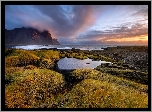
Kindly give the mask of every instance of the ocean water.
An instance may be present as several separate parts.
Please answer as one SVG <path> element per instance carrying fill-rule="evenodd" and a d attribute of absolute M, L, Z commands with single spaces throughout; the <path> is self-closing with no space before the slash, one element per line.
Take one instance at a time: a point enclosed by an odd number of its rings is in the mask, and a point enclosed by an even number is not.
<path fill-rule="evenodd" d="M 50 48 L 65 49 L 72 49 L 73 48 L 83 50 L 103 50 L 103 48 L 112 47 L 117 47 L 117 45 L 26 45 L 24 46 L 6 46 L 6 48 L 10 48 L 23 49 L 29 50 L 40 49 L 44 48 L 48 49 Z"/>
<path fill-rule="evenodd" d="M 60 59 L 57 63 L 59 69 L 62 70 L 70 70 L 84 68 L 93 69 L 100 65 L 102 64 L 100 63 L 110 63 L 112 62 L 100 61 L 102 60 L 98 61 L 93 61 L 90 59 L 89 58 L 87 59 L 82 60 L 74 58 L 69 58 L 65 57 L 65 58 Z"/>

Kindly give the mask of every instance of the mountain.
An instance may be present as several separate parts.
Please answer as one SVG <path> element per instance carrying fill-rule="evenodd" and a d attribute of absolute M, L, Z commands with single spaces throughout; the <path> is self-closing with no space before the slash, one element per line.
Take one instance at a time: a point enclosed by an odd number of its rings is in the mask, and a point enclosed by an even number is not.
<path fill-rule="evenodd" d="M 16 28 L 12 30 L 9 30 L 5 29 L 5 45 L 57 45 L 61 44 L 56 40 L 58 39 L 53 39 L 51 36 L 51 35 L 48 31 L 44 30 L 45 31 L 41 32 L 37 30 L 32 28 L 27 28 L 24 27 L 20 28 Z"/>

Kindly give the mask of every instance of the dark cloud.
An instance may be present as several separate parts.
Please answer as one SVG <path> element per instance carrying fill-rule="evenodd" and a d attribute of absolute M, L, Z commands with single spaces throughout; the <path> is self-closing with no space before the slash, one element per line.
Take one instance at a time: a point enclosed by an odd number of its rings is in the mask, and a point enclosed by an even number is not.
<path fill-rule="evenodd" d="M 69 27 L 68 20 L 64 14 L 61 7 L 57 5 L 51 5 L 53 6 L 47 5 L 44 6 L 40 5 L 35 5 L 34 8 L 37 8 L 41 13 L 41 14 L 46 16 L 50 18 L 49 19 L 53 20 L 50 22 L 50 26 L 57 30 L 63 29 L 64 30 Z"/>
<path fill-rule="evenodd" d="M 72 5 L 68 6 L 54 5 L 7 5 L 5 8 L 5 26 L 7 29 L 11 29 L 19 27 L 31 27 L 41 30 L 39 31 L 48 30 L 52 34 L 53 38 L 57 38 L 62 45 L 62 43 L 73 44 L 79 44 L 77 43 L 86 44 L 97 43 L 101 43 L 100 39 L 105 40 L 111 38 L 128 38 L 134 36 L 138 36 L 148 34 L 148 25 L 144 24 L 147 22 L 148 24 L 148 6 L 139 6 L 141 5 L 133 6 L 135 5 L 127 6 L 111 5 L 113 6 L 99 5 Z M 87 30 L 90 28 L 94 25 L 96 24 L 97 27 L 96 21 L 100 18 L 103 20 L 99 22 L 99 26 L 104 24 L 107 23 L 108 29 L 96 30 L 97 29 Z M 142 18 L 137 20 L 133 18 L 133 19 L 127 21 L 126 17 L 131 17 L 137 17 Z M 113 21 L 119 25 L 111 25 L 110 23 L 106 22 L 107 19 Z M 121 18 L 121 20 L 125 19 L 124 23 L 119 23 L 119 18 Z M 117 12 L 119 13 L 117 16 Z"/>
<path fill-rule="evenodd" d="M 80 32 L 85 31 L 86 28 L 93 24 L 95 20 L 94 21 L 93 13 L 94 9 L 92 8 L 95 6 L 91 6 L 85 5 L 86 6 L 80 5 L 72 6 L 72 9 L 70 14 L 68 15 L 70 18 L 71 19 L 67 18 L 67 14 L 60 5 L 55 5 L 33 5 L 29 6 L 23 6 L 25 7 L 19 6 L 6 6 L 6 25 L 8 29 L 11 29 L 15 27 L 22 27 L 22 26 L 38 28 L 40 30 L 44 30 L 48 29 L 52 33 L 53 32 L 56 37 L 64 37 L 75 36 Z M 9 19 L 12 17 L 12 20 Z M 28 24 L 27 22 L 28 20 Z M 9 27 L 8 25 L 9 23 Z"/>

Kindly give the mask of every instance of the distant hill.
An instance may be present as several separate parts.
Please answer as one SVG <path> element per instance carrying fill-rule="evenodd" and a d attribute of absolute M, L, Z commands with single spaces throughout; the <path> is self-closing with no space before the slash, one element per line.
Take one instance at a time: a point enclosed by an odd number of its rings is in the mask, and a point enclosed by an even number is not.
<path fill-rule="evenodd" d="M 50 36 L 52 35 L 47 31 L 45 31 L 41 32 L 37 30 L 32 28 L 27 28 L 23 27 L 21 28 L 16 28 L 12 30 L 9 30 L 5 29 L 5 45 L 57 45 L 61 44 L 56 40 L 58 39 L 54 39 Z"/>

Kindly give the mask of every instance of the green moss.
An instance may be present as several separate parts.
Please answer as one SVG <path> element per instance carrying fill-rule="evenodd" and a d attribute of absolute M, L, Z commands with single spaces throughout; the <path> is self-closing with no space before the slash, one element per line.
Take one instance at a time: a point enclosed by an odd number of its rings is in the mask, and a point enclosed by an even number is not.
<path fill-rule="evenodd" d="M 19 56 L 8 56 L 10 57 L 6 57 L 5 60 L 5 65 L 6 67 L 10 67 L 13 66 L 11 67 L 17 66 L 20 62 L 19 58 L 17 57 Z"/>
<path fill-rule="evenodd" d="M 103 81 L 106 81 L 110 83 L 114 83 L 119 86 L 120 85 L 126 88 L 128 88 L 135 89 L 140 91 L 147 92 L 148 90 L 148 86 L 143 84 L 137 83 L 133 81 L 132 81 L 122 78 L 115 76 L 105 73 L 100 72 L 96 70 L 88 69 L 77 69 L 73 71 L 71 75 L 74 80 L 72 81 L 79 82 L 85 79 L 91 79 Z"/>
<path fill-rule="evenodd" d="M 65 54 L 60 54 L 60 58 L 62 58 L 66 57 Z"/>
<path fill-rule="evenodd" d="M 64 80 L 61 74 L 58 73 L 50 70 L 44 69 L 35 69 L 33 70 L 26 70 L 20 74 L 19 78 L 15 80 L 5 88 L 5 103 L 6 107 L 11 108 L 27 108 L 38 107 L 42 105 L 43 103 L 48 104 L 46 103 L 50 104 L 50 102 L 53 102 L 56 95 L 62 91 L 62 89 L 64 86 Z M 8 78 L 6 79 L 15 79 L 15 74 L 10 75 L 12 76 L 8 76 Z M 14 76 L 14 78 L 10 77 L 13 76 Z M 9 80 L 11 81 L 13 80 Z"/>
<path fill-rule="evenodd" d="M 148 75 L 141 72 L 137 72 L 133 70 L 129 70 L 128 68 L 128 70 L 124 70 L 116 68 L 103 68 L 97 67 L 96 70 L 98 70 L 102 72 L 102 73 L 106 73 L 120 77 L 121 77 L 134 81 L 139 83 L 148 84 Z"/>
<path fill-rule="evenodd" d="M 42 68 L 53 69 L 55 65 L 55 64 L 52 60 L 46 59 L 41 59 L 43 60 L 39 61 L 39 67 Z"/>
<path fill-rule="evenodd" d="M 140 92 L 126 88 L 121 89 L 121 88 L 115 85 L 116 84 L 109 83 L 106 81 L 102 81 L 91 79 L 86 79 L 74 86 L 72 90 L 67 94 L 65 94 L 65 96 L 62 100 L 61 99 L 62 103 L 60 103 L 61 108 L 147 108 L 148 106 L 148 95 L 144 93 L 141 94 Z"/>
<path fill-rule="evenodd" d="M 32 70 L 37 68 L 37 67 L 32 65 L 28 65 L 24 67 L 24 69 L 28 69 Z"/>
<path fill-rule="evenodd" d="M 75 56 L 74 57 L 74 58 L 84 60 L 82 59 L 87 59 L 89 57 L 81 55 L 77 55 Z"/>
<path fill-rule="evenodd" d="M 33 65 L 37 65 L 38 63 L 39 58 L 35 55 L 29 52 L 25 51 L 24 51 L 18 56 L 20 64 L 19 62 L 20 67 L 21 66 L 24 66 L 32 64 Z"/>
<path fill-rule="evenodd" d="M 24 67 L 6 67 L 5 70 L 5 75 L 12 74 L 12 73 L 20 71 L 20 72 L 24 71 Z"/>
<path fill-rule="evenodd" d="M 148 83 L 148 73 L 144 72 L 140 72 L 131 70 L 124 70 L 116 68 L 106 68 L 96 67 L 97 70 L 89 69 L 77 69 L 72 72 L 69 76 L 72 80 L 75 85 L 71 88 L 67 88 L 70 86 L 65 86 L 65 82 L 62 74 L 49 70 L 47 69 L 52 69 L 54 66 L 56 61 L 63 57 L 67 56 L 72 57 L 79 59 L 85 59 L 88 57 L 94 60 L 99 60 L 99 59 L 112 62 L 114 60 L 103 53 L 103 55 L 100 55 L 100 52 L 94 52 L 93 54 L 89 52 L 87 53 L 80 51 L 75 52 L 70 50 L 66 52 L 60 53 L 59 51 L 47 50 L 34 50 L 30 51 L 24 50 L 6 49 L 5 52 L 5 98 L 5 104 L 7 108 L 46 108 L 44 107 L 51 108 L 83 108 L 148 108 L 148 94 L 147 96 L 148 89 L 148 85 L 144 85 Z M 128 48 L 123 49 L 129 49 L 133 51 L 132 47 Z M 137 47 L 136 51 L 140 50 Z M 38 69 L 37 67 L 42 68 L 44 69 Z M 119 62 L 115 63 L 119 65 Z M 122 64 L 120 61 L 120 65 Z"/>
<path fill-rule="evenodd" d="M 95 60 L 99 59 L 99 57 L 98 56 L 90 55 L 89 54 L 89 58 Z"/>
<path fill-rule="evenodd" d="M 53 61 L 59 60 L 60 59 L 59 56 L 59 51 L 47 50 L 38 50 L 34 51 L 30 51 L 37 56 L 42 59 L 49 59 Z"/>
<path fill-rule="evenodd" d="M 116 60 L 109 58 L 111 57 L 103 56 L 105 55 L 100 55 L 100 59 L 105 61 L 114 62 Z"/>

